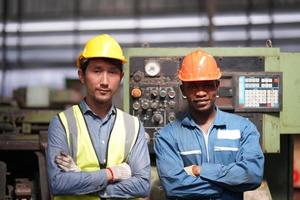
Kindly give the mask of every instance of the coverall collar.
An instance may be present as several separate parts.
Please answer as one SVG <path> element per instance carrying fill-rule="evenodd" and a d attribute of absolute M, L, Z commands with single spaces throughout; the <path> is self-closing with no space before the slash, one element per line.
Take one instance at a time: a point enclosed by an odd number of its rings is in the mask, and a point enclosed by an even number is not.
<path fill-rule="evenodd" d="M 224 117 L 222 116 L 222 112 L 216 105 L 216 114 L 215 118 L 213 122 L 213 126 L 226 126 L 226 123 Z M 197 125 L 190 114 L 187 114 L 183 119 L 181 123 L 182 123 L 183 126 L 187 126 L 195 128 L 198 127 Z"/>

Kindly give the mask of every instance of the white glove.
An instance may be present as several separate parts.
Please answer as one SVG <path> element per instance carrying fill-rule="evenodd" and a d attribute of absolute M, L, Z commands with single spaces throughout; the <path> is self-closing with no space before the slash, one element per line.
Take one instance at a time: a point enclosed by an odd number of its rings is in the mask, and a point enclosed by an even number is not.
<path fill-rule="evenodd" d="M 127 179 L 131 177 L 131 175 L 132 175 L 130 166 L 126 163 L 121 163 L 121 164 L 113 166 L 108 168 L 112 175 L 113 179 L 112 181 L 119 181 Z"/>
<path fill-rule="evenodd" d="M 200 167 L 196 165 L 189 165 L 191 166 L 184 167 L 184 169 L 188 175 L 195 177 L 200 175 Z"/>
<path fill-rule="evenodd" d="M 61 154 L 55 157 L 55 161 L 59 168 L 61 168 L 63 171 L 68 172 L 70 171 L 75 172 L 80 172 L 81 170 L 75 163 L 72 158 L 72 157 L 63 152 L 61 152 Z"/>

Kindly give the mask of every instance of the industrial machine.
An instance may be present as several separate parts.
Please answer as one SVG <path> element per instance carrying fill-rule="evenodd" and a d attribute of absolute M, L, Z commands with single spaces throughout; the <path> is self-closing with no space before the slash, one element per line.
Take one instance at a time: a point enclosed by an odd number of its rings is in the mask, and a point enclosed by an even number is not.
<path fill-rule="evenodd" d="M 288 163 L 292 163 L 292 140 L 288 134 L 300 134 L 300 125 L 298 112 L 292 112 L 300 109 L 298 101 L 300 92 L 296 89 L 299 84 L 299 69 L 296 61 L 300 54 L 283 53 L 277 48 L 204 48 L 214 56 L 223 72 L 218 97 L 216 102 L 220 109 L 241 115 L 252 121 L 257 127 L 261 134 L 261 144 L 266 158 L 264 179 L 269 187 L 273 199 L 291 199 L 292 175 L 292 166 Z M 177 72 L 183 56 L 196 49 L 190 48 L 131 48 L 126 51 L 129 62 L 126 69 L 125 83 L 130 83 L 124 85 L 124 110 L 136 116 L 143 122 L 146 131 L 150 137 L 149 150 L 154 161 L 153 146 L 153 141 L 160 128 L 173 121 L 186 111 L 186 101 L 179 88 L 180 82 L 177 78 Z M 157 177 L 153 181 L 158 185 L 153 185 L 156 197 L 162 190 Z"/>
<path fill-rule="evenodd" d="M 48 188 L 46 170 L 45 155 L 45 151 L 47 144 L 47 131 L 50 120 L 58 111 L 52 110 L 23 109 L 19 109 L 13 106 L 7 106 L 1 105 L 0 120 L 0 187 L 0 199 L 39 199 L 46 200 L 50 197 Z"/>
<path fill-rule="evenodd" d="M 8 99 L 0 101 L 0 200 L 7 199 L 37 199 L 46 200 L 50 199 L 50 195 L 48 187 L 46 168 L 46 161 L 45 156 L 47 144 L 47 132 L 49 123 L 53 116 L 54 116 L 68 105 L 78 103 L 82 97 L 76 90 L 69 89 L 61 90 L 53 90 L 45 87 L 35 86 L 27 88 L 20 88 L 14 91 L 14 99 Z"/>
<path fill-rule="evenodd" d="M 274 200 L 292 199 L 292 183 L 293 157 L 292 153 L 293 142 L 291 138 L 291 134 L 300 134 L 300 104 L 299 77 L 300 69 L 297 65 L 300 57 L 300 53 L 283 53 L 277 48 L 205 48 L 205 50 L 215 56 L 223 72 L 217 103 L 221 109 L 247 117 L 256 124 L 261 134 L 261 144 L 265 154 L 265 180 Z M 155 168 L 155 156 L 153 152 L 153 141 L 160 128 L 173 121 L 186 111 L 186 101 L 179 88 L 180 83 L 177 77 L 177 71 L 183 56 L 197 48 L 129 48 L 124 51 L 129 62 L 124 67 L 125 74 L 123 84 L 123 97 L 117 99 L 124 100 L 119 105 L 124 110 L 139 117 L 145 128 L 150 138 L 149 147 L 153 167 L 152 176 L 152 186 L 150 199 L 164 199 L 163 192 Z M 59 112 L 57 105 L 62 100 L 57 100 L 54 108 L 17 108 L 10 103 L 0 105 L 0 199 L 40 199 L 45 200 L 50 198 L 47 181 L 45 162 L 45 152 L 47 137 L 47 127 L 52 116 Z M 48 92 L 50 97 L 61 97 L 59 95 Z M 25 95 L 21 92 L 20 96 Z"/>
<path fill-rule="evenodd" d="M 177 78 L 177 71 L 180 64 L 181 57 L 176 56 L 172 57 L 131 57 L 130 62 L 130 113 L 139 117 L 152 139 L 159 129 L 168 123 L 174 121 L 179 114 L 185 112 L 186 102 L 179 88 L 180 83 Z M 279 113 L 281 109 L 282 95 L 282 73 L 278 72 L 264 72 L 264 58 L 258 57 L 244 57 L 240 58 L 234 57 L 217 57 L 219 64 L 225 72 L 220 82 L 220 87 L 217 102 L 216 102 L 220 109 L 227 110 L 230 112 L 237 112 L 242 115 L 252 119 L 260 130 L 262 130 L 262 113 L 268 112 Z M 241 63 L 235 66 L 231 65 L 234 63 Z M 152 144 L 148 147 L 152 148 Z M 250 67 L 249 63 L 253 64 Z"/>

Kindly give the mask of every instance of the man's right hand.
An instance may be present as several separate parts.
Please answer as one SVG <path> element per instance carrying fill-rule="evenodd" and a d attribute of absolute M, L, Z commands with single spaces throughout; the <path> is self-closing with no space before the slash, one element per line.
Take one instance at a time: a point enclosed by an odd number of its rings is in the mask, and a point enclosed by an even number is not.
<path fill-rule="evenodd" d="M 110 174 L 112 176 L 109 176 L 113 182 L 116 181 L 126 180 L 126 179 L 130 178 L 132 174 L 131 175 L 131 170 L 130 166 L 126 163 L 123 163 L 107 168 L 107 170 Z"/>

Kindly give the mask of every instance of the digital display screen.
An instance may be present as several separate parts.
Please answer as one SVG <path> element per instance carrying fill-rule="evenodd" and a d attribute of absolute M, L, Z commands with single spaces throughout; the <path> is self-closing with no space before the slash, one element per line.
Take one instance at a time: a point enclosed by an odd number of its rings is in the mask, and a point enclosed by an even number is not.
<path fill-rule="evenodd" d="M 263 109 L 266 111 L 279 111 L 281 106 L 281 78 L 280 74 L 255 74 L 251 75 L 242 75 L 238 76 L 238 106 L 237 104 L 238 109 Z"/>

